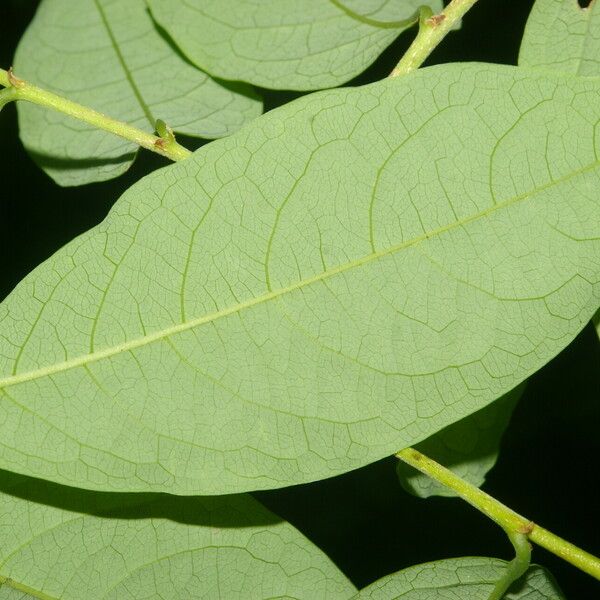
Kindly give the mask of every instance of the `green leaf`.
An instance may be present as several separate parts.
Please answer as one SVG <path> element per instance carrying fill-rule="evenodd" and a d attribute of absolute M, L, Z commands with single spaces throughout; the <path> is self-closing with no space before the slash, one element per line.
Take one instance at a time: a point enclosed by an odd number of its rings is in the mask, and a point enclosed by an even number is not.
<path fill-rule="evenodd" d="M 328 0 L 264 0 L 250 3 L 243 0 L 148 0 L 153 16 L 169 33 L 181 49 L 193 62 L 213 75 L 226 79 L 246 81 L 266 88 L 308 90 L 338 86 L 364 71 L 401 32 L 415 21 L 415 0 L 396 0 L 394 10 L 395 20 L 406 20 L 394 28 L 379 27 L 367 24 Z M 352 1 L 352 10 L 360 12 L 363 6 L 368 12 L 373 0 Z M 441 4 L 439 0 L 431 0 L 431 4 L 437 7 Z"/>
<path fill-rule="evenodd" d="M 493 403 L 474 413 L 452 424 L 415 446 L 417 450 L 450 469 L 461 478 L 478 487 L 484 483 L 486 474 L 495 464 L 498 456 L 501 439 L 507 426 L 514 408 L 523 391 L 525 385 L 521 385 Z M 455 496 L 454 492 L 399 460 L 397 467 L 397 472 L 402 486 L 409 492 L 419 497 L 426 498 L 434 495 L 443 496 Z"/>
<path fill-rule="evenodd" d="M 586 8 L 580 7 L 578 0 L 536 0 L 527 23 L 521 45 L 518 64 L 528 67 L 536 67 L 583 76 L 600 76 L 600 13 L 599 4 L 593 0 Z M 600 339 L 600 310 L 593 318 L 594 325 Z"/>
<path fill-rule="evenodd" d="M 249 87 L 238 84 L 226 84 L 217 81 L 188 63 L 155 27 L 143 0 L 44 0 L 20 43 L 15 60 L 15 69 L 20 77 L 149 132 L 153 132 L 157 119 L 162 119 L 177 132 L 205 138 L 224 137 L 261 113 L 262 105 Z M 18 104 L 21 139 L 37 163 L 59 184 L 69 186 L 110 179 L 125 172 L 134 161 L 137 145 L 45 108 L 24 102 Z"/>
<path fill-rule="evenodd" d="M 0 466 L 18 472 L 97 489 L 215 494 L 283 486 L 332 476 L 372 462 L 422 440 L 507 393 L 568 345 L 600 305 L 600 165 L 595 127 L 600 118 L 600 79 L 555 76 L 513 67 L 471 64 L 434 67 L 360 88 L 339 89 L 304 97 L 260 118 L 236 134 L 203 147 L 189 159 L 153 173 L 129 189 L 102 224 L 71 243 L 27 277 L 0 306 L 0 412 L 3 416 Z"/>
<path fill-rule="evenodd" d="M 495 583 L 502 575 L 507 563 L 497 559 L 481 557 L 466 557 L 454 559 L 442 560 L 411 567 L 381 579 L 362 590 L 354 598 L 358 600 L 388 600 L 392 598 L 406 600 L 481 600 L 487 598 L 491 592 Z M 532 566 L 522 579 L 517 582 L 505 596 L 505 600 L 564 600 L 563 594 L 550 574 L 539 566 Z"/>
<path fill-rule="evenodd" d="M 519 64 L 528 67 L 536 67 L 586 76 L 600 75 L 600 9 L 597 2 L 592 1 L 587 8 L 582 8 L 577 0 L 536 0 L 527 23 L 522 41 L 519 57 Z"/>
<path fill-rule="evenodd" d="M 242 599 L 284 597 L 312 599 L 349 598 L 356 589 L 325 555 L 288 523 L 282 521 L 248 496 L 175 498 L 163 495 L 128 495 L 93 493 L 3 473 L 0 481 L 0 598 L 89 599 L 119 600 L 149 598 L 238 598 Z"/>
<path fill-rule="evenodd" d="M 424 5 L 423 0 L 403 0 L 400 2 L 397 0 L 329 0 L 335 5 L 344 10 L 351 16 L 371 25 L 384 27 L 391 26 L 399 26 L 406 25 L 403 21 L 417 17 L 420 7 Z M 435 11 L 440 11 L 443 7 L 442 2 L 429 1 L 428 5 Z"/>

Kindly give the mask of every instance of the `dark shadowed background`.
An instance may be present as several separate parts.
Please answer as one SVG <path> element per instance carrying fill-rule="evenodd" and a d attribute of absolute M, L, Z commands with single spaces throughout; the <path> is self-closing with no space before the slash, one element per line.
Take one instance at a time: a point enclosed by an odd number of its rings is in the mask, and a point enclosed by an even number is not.
<path fill-rule="evenodd" d="M 595 554 L 600 554 L 600 488 L 597 484 L 600 447 L 600 347 L 594 330 L 589 325 L 566 350 L 532 378 L 503 440 L 500 460 L 488 477 L 484 489 L 524 515 Z M 459 499 L 417 499 L 405 494 L 396 481 L 394 459 L 388 459 L 339 477 L 307 485 L 255 494 L 268 508 L 288 520 L 322 548 L 360 588 L 386 574 L 417 563 L 464 555 L 511 557 L 511 547 L 500 529 Z M 4 298 L 27 273 L 71 239 L 100 222 L 120 195 L 136 180 L 165 162 L 144 151 L 126 176 L 106 183 L 62 190 L 32 163 L 19 142 L 14 105 L 0 112 L 0 299 Z M 460 32 L 451 34 L 435 52 L 430 62 L 479 61 L 515 64 L 523 28 L 533 0 L 481 0 L 467 16 Z M 0 0 L 0 67 L 9 67 L 18 40 L 34 13 L 39 0 Z M 549 568 L 570 600 L 592 600 L 600 597 L 600 583 L 539 548 L 534 549 L 533 560 Z M 414 34 L 408 31 L 356 83 L 373 81 L 388 75 Z M 269 109 L 294 96 L 270 91 L 265 98 Z"/>

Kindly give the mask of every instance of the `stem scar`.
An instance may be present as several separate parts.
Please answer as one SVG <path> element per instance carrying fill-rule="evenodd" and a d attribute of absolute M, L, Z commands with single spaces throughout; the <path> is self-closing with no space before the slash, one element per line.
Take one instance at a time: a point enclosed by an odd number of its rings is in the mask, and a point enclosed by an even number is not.
<path fill-rule="evenodd" d="M 517 529 L 518 533 L 520 533 L 524 535 L 529 535 L 533 530 L 535 526 L 535 524 L 531 521 L 527 523 L 522 525 Z"/>
<path fill-rule="evenodd" d="M 13 71 L 13 67 L 12 66 L 8 69 L 7 73 L 8 79 L 11 85 L 16 88 L 23 88 L 25 85 L 25 81 L 15 76 Z"/>
<path fill-rule="evenodd" d="M 434 15 L 426 19 L 425 23 L 430 26 L 432 27 L 436 27 L 440 25 L 446 18 L 446 15 L 443 13 L 439 13 L 441 14 Z"/>

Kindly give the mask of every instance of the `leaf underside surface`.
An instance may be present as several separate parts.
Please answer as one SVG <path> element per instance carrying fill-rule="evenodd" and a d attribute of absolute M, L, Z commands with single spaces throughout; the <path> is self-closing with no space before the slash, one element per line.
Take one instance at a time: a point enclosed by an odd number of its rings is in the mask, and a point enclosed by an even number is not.
<path fill-rule="evenodd" d="M 519 54 L 519 64 L 526 67 L 535 67 L 583 76 L 596 76 L 600 74 L 600 9 L 598 3 L 592 0 L 586 8 L 581 7 L 578 0 L 536 0 L 527 22 Z"/>
<path fill-rule="evenodd" d="M 355 600 L 388 600 L 392 598 L 406 600 L 481 600 L 488 597 L 497 581 L 506 569 L 507 563 L 497 559 L 482 557 L 465 557 L 427 563 L 408 568 L 379 580 L 361 591 L 355 596 Z M 504 597 L 505 600 L 566 600 L 551 575 L 540 566 L 532 566 L 523 577 L 515 583 Z"/>
<path fill-rule="evenodd" d="M 364 11 L 369 12 L 373 7 L 373 0 L 354 0 L 351 4 L 355 15 L 327 0 L 264 0 L 260 2 L 241 0 L 147 0 L 153 15 L 191 61 L 215 76 L 223 79 L 245 81 L 265 88 L 307 90 L 338 86 L 364 71 L 401 32 L 413 23 L 417 3 L 413 0 L 396 0 L 393 13 L 396 20 L 406 20 L 394 28 L 373 26 L 356 17 Z M 425 3 L 441 9 L 441 0 L 431 0 Z"/>
<path fill-rule="evenodd" d="M 527 23 L 520 49 L 519 64 L 528 67 L 535 67 L 583 76 L 600 76 L 600 4 L 594 0 L 585 7 L 581 7 L 578 0 L 536 0 Z M 600 310 L 594 317 L 593 323 L 600 338 Z"/>
<path fill-rule="evenodd" d="M 280 597 L 306 599 L 350 598 L 357 590 L 323 553 L 289 524 L 281 521 L 248 495 L 213 498 L 176 498 L 163 495 L 126 495 L 93 493 L 3 473 L 0 479 L 0 599 L 5 600 L 20 598 L 54 600 L 166 598 L 170 599 L 211 598 L 259 599 Z"/>
<path fill-rule="evenodd" d="M 254 121 L 235 135 L 200 149 L 189 159 L 153 173 L 129 189 L 102 224 L 72 242 L 27 277 L 0 306 L 0 408 L 4 419 L 0 463 L 6 469 L 83 487 L 111 490 L 214 494 L 284 486 L 328 477 L 362 466 L 422 440 L 508 392 L 570 343 L 600 305 L 600 218 L 598 137 L 600 79 L 549 75 L 514 67 L 471 64 L 427 68 L 408 76 L 363 87 L 328 91 L 299 99 Z"/>
<path fill-rule="evenodd" d="M 427 3 L 434 11 L 440 11 L 443 7 L 442 3 L 433 1 L 425 3 L 420 0 L 403 0 L 399 2 L 398 0 L 329 0 L 355 18 L 364 20 L 367 24 L 371 24 L 383 26 L 400 24 L 404 20 L 411 19 L 418 15 L 420 7 Z"/>
<path fill-rule="evenodd" d="M 482 485 L 489 470 L 495 465 L 499 452 L 500 443 L 514 408 L 523 392 L 524 383 L 498 400 L 478 411 L 448 426 L 415 446 L 417 450 L 451 470 L 464 480 L 478 487 Z M 403 487 L 409 492 L 419 497 L 426 498 L 434 495 L 452 497 L 456 495 L 453 491 L 401 461 L 397 465 L 397 474 Z"/>
<path fill-rule="evenodd" d="M 228 135 L 262 113 L 262 103 L 248 85 L 219 83 L 184 59 L 156 27 L 143 0 L 44 0 L 19 45 L 15 60 L 15 70 L 19 77 L 151 133 L 155 130 L 156 119 L 162 119 L 177 132 L 210 139 Z M 125 172 L 134 160 L 137 148 L 135 144 L 49 109 L 21 101 L 18 105 L 21 140 L 37 163 L 59 184 L 69 186 L 110 179 Z"/>

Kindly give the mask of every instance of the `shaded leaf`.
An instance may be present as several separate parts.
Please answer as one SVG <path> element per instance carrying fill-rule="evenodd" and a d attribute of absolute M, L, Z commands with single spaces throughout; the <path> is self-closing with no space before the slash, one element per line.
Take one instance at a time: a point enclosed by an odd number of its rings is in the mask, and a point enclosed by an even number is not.
<path fill-rule="evenodd" d="M 407 20 L 394 28 L 383 28 L 367 24 L 328 0 L 263 0 L 259 2 L 248 2 L 244 0 L 148 0 L 153 16 L 169 33 L 181 49 L 193 62 L 213 75 L 224 79 L 246 81 L 266 88 L 304 90 L 338 86 L 364 71 L 400 33 L 414 22 L 416 1 L 412 0 L 396 0 L 394 10 L 395 20 Z M 373 0 L 356 0 L 351 4 L 354 11 L 369 10 Z M 440 0 L 431 0 L 433 5 L 439 7 Z"/>
<path fill-rule="evenodd" d="M 156 28 L 143 0 L 44 0 L 19 45 L 15 61 L 16 72 L 33 83 L 152 133 L 157 119 L 162 119 L 177 132 L 205 138 L 216 138 L 228 135 L 262 112 L 261 103 L 248 86 L 219 83 L 184 60 Z M 23 102 L 18 104 L 21 140 L 38 164 L 60 185 L 77 185 L 109 179 L 126 171 L 134 160 L 137 145 L 45 108 Z"/>
<path fill-rule="evenodd" d="M 3 417 L 0 463 L 4 468 L 61 482 L 101 489 L 213 494 L 283 486 L 327 477 L 362 466 L 420 441 L 505 394 L 569 344 L 600 305 L 600 234 L 598 136 L 600 79 L 563 77 L 499 65 L 444 65 L 360 88 L 334 90 L 305 97 L 267 114 L 233 136 L 201 148 L 193 157 L 145 177 L 122 197 L 102 224 L 71 243 L 28 276 L 0 306 L 0 406 Z"/>
<path fill-rule="evenodd" d="M 523 384 L 493 403 L 474 413 L 450 425 L 416 445 L 416 449 L 451 470 L 461 478 L 478 487 L 484 483 L 487 472 L 493 467 L 497 459 L 501 440 L 515 406 L 523 392 Z M 417 496 L 425 498 L 435 495 L 444 496 L 455 496 L 453 491 L 409 466 L 400 460 L 396 466 L 401 485 L 409 492 Z"/>
<path fill-rule="evenodd" d="M 507 565 L 506 561 L 482 557 L 466 557 L 426 563 L 408 568 L 381 579 L 362 590 L 354 598 L 358 600 L 388 600 L 392 599 L 413 600 L 478 600 L 488 598 L 496 582 L 502 575 Z M 521 580 L 517 581 L 505 596 L 505 600 L 566 600 L 551 575 L 540 566 L 532 566 Z"/>
<path fill-rule="evenodd" d="M 289 524 L 281 521 L 249 496 L 175 498 L 164 495 L 128 495 L 93 493 L 3 473 L 0 482 L 0 598 L 60 598 L 64 600 L 100 599 L 183 598 L 257 598 L 290 597 L 311 600 L 315 598 L 350 598 L 355 588 L 323 553 Z"/>

